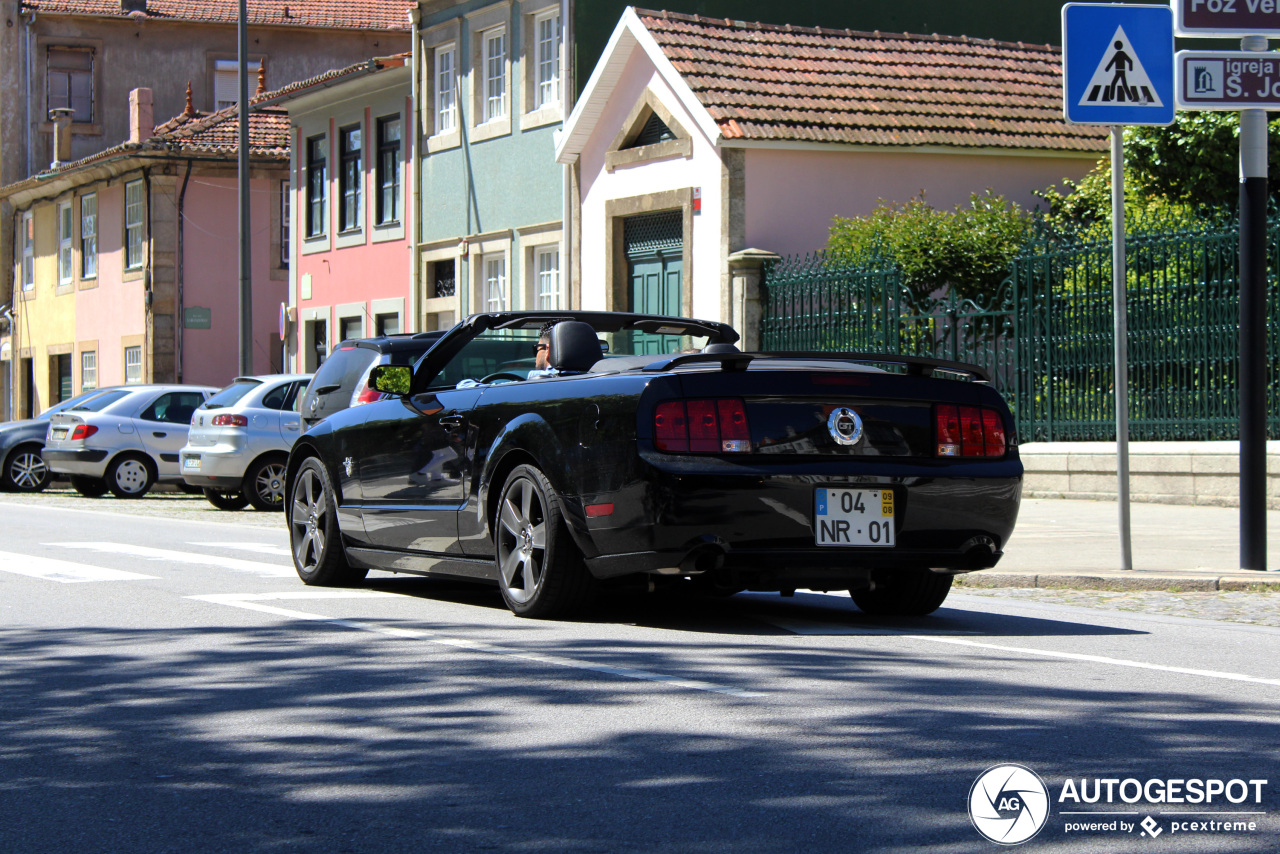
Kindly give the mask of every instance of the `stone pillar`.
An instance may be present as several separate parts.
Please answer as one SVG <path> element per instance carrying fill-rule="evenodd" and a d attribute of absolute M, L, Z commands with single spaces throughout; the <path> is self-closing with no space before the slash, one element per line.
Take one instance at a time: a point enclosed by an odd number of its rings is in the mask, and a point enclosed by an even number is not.
<path fill-rule="evenodd" d="M 730 255 L 728 259 L 731 284 L 732 314 L 729 322 L 742 335 L 738 346 L 745 352 L 759 351 L 761 344 L 762 290 L 763 267 L 766 262 L 779 260 L 780 256 L 765 250 L 755 249 L 745 249 Z"/>

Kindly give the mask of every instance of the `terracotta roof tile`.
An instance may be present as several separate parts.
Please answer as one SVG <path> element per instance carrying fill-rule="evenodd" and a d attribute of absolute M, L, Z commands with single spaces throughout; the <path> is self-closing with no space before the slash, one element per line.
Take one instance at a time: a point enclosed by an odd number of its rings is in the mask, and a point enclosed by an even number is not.
<path fill-rule="evenodd" d="M 247 4 L 249 26 L 293 26 L 319 28 L 370 30 L 410 30 L 407 11 L 417 5 L 413 0 L 250 0 Z M 21 7 L 48 14 L 66 14 L 118 18 L 138 17 L 144 19 L 234 24 L 238 21 L 238 0 L 146 0 L 146 12 L 123 12 L 119 0 L 22 0 Z"/>
<path fill-rule="evenodd" d="M 929 36 L 777 26 L 636 9 L 637 15 L 727 138 L 879 145 L 1019 148 L 1090 152 L 1106 150 L 1106 130 L 1097 127 L 1068 125 L 1061 116 L 1061 53 L 1057 47 L 934 35 Z"/>

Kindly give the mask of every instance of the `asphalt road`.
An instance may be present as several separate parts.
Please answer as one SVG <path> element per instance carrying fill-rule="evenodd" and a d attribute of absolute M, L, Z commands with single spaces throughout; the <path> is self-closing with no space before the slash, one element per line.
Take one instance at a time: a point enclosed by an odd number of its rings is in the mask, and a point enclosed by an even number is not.
<path fill-rule="evenodd" d="M 516 619 L 487 588 L 375 573 L 359 590 L 307 589 L 292 575 L 283 525 L 262 514 L 231 515 L 217 522 L 153 515 L 147 502 L 101 501 L 91 512 L 39 502 L 0 502 L 0 852 L 764 852 L 995 851 L 968 817 L 969 790 L 989 766 L 1020 762 L 1046 784 L 1048 818 L 1024 850 L 1254 852 L 1280 845 L 1280 628 L 957 593 L 930 619 L 890 620 L 866 618 L 844 596 L 612 597 L 589 622 L 549 623 Z M 1068 781 L 1097 780 L 1267 780 L 1239 803 L 1072 802 L 1061 797 Z M 1005 831 L 1034 818 L 1034 793 L 983 826 Z M 1177 831 L 1173 822 L 1254 821 L 1254 831 Z M 1067 831 L 1069 824 L 1136 824 L 1132 830 Z M 1158 836 L 1139 836 L 1147 816 Z"/>

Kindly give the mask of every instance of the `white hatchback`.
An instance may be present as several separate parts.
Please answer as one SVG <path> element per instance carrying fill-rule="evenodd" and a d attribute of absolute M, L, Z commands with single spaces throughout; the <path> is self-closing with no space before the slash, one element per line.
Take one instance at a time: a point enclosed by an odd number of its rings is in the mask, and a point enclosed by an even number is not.
<path fill-rule="evenodd" d="M 42 456 L 52 472 L 69 476 L 75 489 L 85 495 L 98 497 L 109 490 L 119 498 L 143 497 L 156 482 L 184 484 L 179 468 L 179 452 L 186 443 L 192 414 L 215 391 L 213 387 L 159 384 L 118 387 L 51 416 Z"/>
<path fill-rule="evenodd" d="M 290 448 L 301 432 L 301 419 L 296 407 L 312 376 L 308 373 L 238 377 L 202 404 L 194 413 L 186 446 L 181 449 L 181 471 L 188 485 L 201 487 L 209 501 L 221 509 L 239 509 L 248 503 L 261 510 L 279 510 L 283 507 L 285 466 Z"/>

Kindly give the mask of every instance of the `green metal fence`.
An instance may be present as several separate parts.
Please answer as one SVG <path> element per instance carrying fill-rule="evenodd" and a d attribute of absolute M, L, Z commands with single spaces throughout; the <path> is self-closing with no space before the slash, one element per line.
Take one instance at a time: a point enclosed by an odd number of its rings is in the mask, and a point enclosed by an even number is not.
<path fill-rule="evenodd" d="M 960 301 L 946 294 L 918 300 L 903 284 L 900 272 L 890 264 L 855 266 L 817 255 L 780 260 L 766 269 L 762 345 L 765 350 L 859 350 L 934 356 L 979 364 L 988 370 L 1014 410 L 1022 441 L 1115 440 L 1111 241 L 1065 240 L 1043 232 L 1013 262 L 1000 291 L 991 297 Z M 1129 377 L 1131 438 L 1137 440 L 1238 439 L 1238 230 L 1234 222 L 1142 223 L 1126 238 Z M 1268 437 L 1280 439 L 1280 397 L 1273 385 L 1280 377 L 1280 295 L 1274 285 L 1280 266 L 1280 218 L 1269 222 Z"/>

